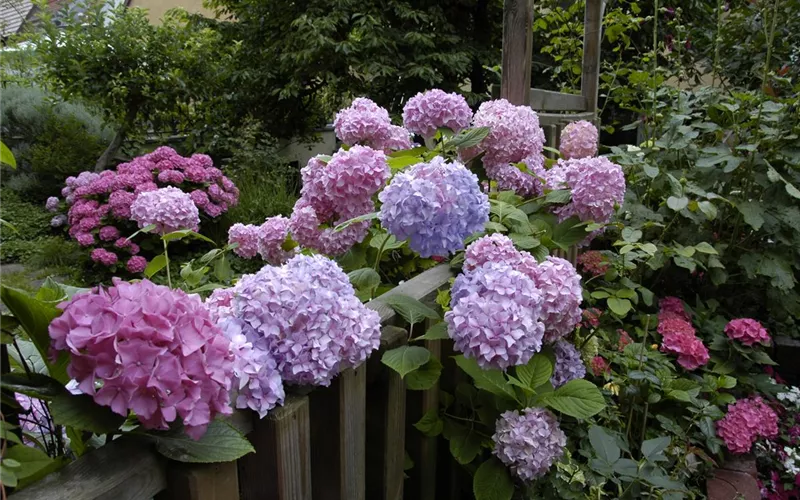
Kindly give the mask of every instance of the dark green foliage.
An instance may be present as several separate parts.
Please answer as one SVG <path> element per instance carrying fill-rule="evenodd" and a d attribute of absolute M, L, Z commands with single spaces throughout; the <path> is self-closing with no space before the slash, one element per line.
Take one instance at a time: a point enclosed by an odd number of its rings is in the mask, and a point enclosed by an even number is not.
<path fill-rule="evenodd" d="M 0 194 L 0 218 L 13 225 L 16 231 L 4 227 L 0 236 L 0 262 L 18 262 L 26 260 L 35 254 L 40 243 L 55 234 L 50 226 L 50 221 L 53 215 L 47 212 L 42 205 L 32 203 L 22 200 L 15 192 L 5 189 Z"/>

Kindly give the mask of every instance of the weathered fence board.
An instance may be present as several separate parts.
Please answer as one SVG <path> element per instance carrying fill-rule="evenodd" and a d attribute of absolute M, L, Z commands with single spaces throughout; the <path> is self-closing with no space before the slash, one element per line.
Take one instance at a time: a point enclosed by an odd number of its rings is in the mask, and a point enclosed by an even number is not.
<path fill-rule="evenodd" d="M 539 89 L 530 89 L 530 107 L 536 110 L 547 111 L 587 111 L 587 98 L 582 95 L 565 93 Z"/>

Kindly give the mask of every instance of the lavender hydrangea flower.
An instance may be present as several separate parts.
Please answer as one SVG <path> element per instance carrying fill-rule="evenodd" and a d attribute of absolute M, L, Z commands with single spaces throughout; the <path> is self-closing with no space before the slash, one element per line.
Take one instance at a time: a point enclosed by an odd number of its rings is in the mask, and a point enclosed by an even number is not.
<path fill-rule="evenodd" d="M 484 102 L 475 114 L 473 121 L 473 127 L 489 127 L 491 131 L 479 146 L 485 151 L 485 161 L 495 164 L 519 162 L 532 155 L 542 153 L 544 144 L 544 133 L 539 124 L 538 115 L 529 106 L 516 106 L 503 99 Z"/>
<path fill-rule="evenodd" d="M 253 258 L 258 253 L 259 243 L 259 227 L 251 224 L 246 224 L 236 223 L 229 228 L 228 235 L 228 243 L 233 244 L 235 243 L 239 245 L 233 251 L 240 257 L 248 259 Z"/>
<path fill-rule="evenodd" d="M 140 228 L 153 224 L 157 225 L 155 231 L 160 234 L 164 234 L 183 229 L 197 231 L 199 226 L 199 212 L 190 195 L 177 188 L 171 186 L 153 191 L 144 192 L 138 195 L 130 207 L 130 218 L 137 222 Z"/>
<path fill-rule="evenodd" d="M 582 299 L 581 277 L 569 261 L 557 257 L 549 256 L 545 261 L 529 268 L 528 273 L 543 296 L 542 314 L 541 318 L 545 325 L 545 342 L 550 343 L 572 332 L 581 319 L 581 310 L 580 306 Z"/>
<path fill-rule="evenodd" d="M 59 199 L 56 197 L 50 196 L 46 201 L 45 208 L 50 212 L 54 212 L 58 211 L 59 205 Z"/>
<path fill-rule="evenodd" d="M 265 261 L 273 265 L 279 265 L 283 264 L 296 254 L 296 250 L 284 250 L 283 246 L 288 235 L 290 222 L 288 218 L 281 216 L 269 217 L 259 228 L 258 233 L 258 252 Z"/>
<path fill-rule="evenodd" d="M 598 130 L 592 123 L 584 120 L 568 123 L 562 131 L 561 135 L 559 148 L 562 155 L 565 159 L 576 159 L 596 156 L 598 149 Z"/>
<path fill-rule="evenodd" d="M 315 170 L 322 177 L 321 182 L 324 192 L 335 212 L 341 214 L 352 213 L 363 206 L 367 200 L 384 186 L 390 175 L 390 170 L 384 153 L 365 146 L 356 145 L 347 150 L 342 149 L 333 155 L 325 168 Z"/>
<path fill-rule="evenodd" d="M 504 370 L 511 366 L 526 364 L 534 354 L 541 350 L 545 327 L 539 320 L 543 299 L 532 279 L 506 264 L 490 262 L 458 276 L 451 289 L 451 309 L 445 315 L 449 336 L 454 340 L 456 349 L 469 358 L 474 358 L 480 367 Z"/>
<path fill-rule="evenodd" d="M 423 257 L 445 256 L 463 248 L 465 239 L 475 232 L 482 230 L 489 217 L 488 196 L 481 191 L 477 176 L 457 162 L 448 163 L 441 157 L 436 157 L 428 163 L 421 163 L 395 175 L 388 187 L 379 194 L 379 200 L 383 203 L 379 216 L 382 226 L 399 240 L 410 239 L 409 246 Z"/>
<path fill-rule="evenodd" d="M 572 344 L 562 339 L 554 342 L 553 347 L 556 359 L 553 374 L 550 380 L 554 388 L 557 388 L 572 380 L 577 379 L 584 378 L 586 374 L 586 368 L 581 358 L 581 352 Z"/>
<path fill-rule="evenodd" d="M 468 127 L 472 118 L 472 111 L 463 96 L 455 93 L 447 93 L 439 89 L 433 89 L 423 93 L 419 93 L 407 101 L 403 111 L 403 123 L 406 129 L 425 138 L 433 137 L 439 128 L 449 128 L 456 133 L 463 129 Z"/>
<path fill-rule="evenodd" d="M 496 429 L 493 438 L 495 445 L 494 454 L 520 478 L 524 481 L 531 481 L 545 475 L 552 465 L 563 455 L 563 451 L 567 441 L 566 436 L 559 426 L 556 418 L 550 411 L 540 408 L 526 408 L 521 415 L 518 411 L 508 411 L 502 414 L 496 424 Z"/>
<path fill-rule="evenodd" d="M 540 153 L 535 153 L 523 160 L 529 172 L 527 173 L 519 169 L 516 165 L 508 163 L 494 163 L 484 160 L 484 166 L 488 177 L 496 182 L 500 190 L 510 190 L 523 197 L 537 197 L 543 194 L 543 179 L 545 175 L 544 162 L 544 155 Z"/>
<path fill-rule="evenodd" d="M 624 175 L 621 167 L 604 157 L 596 157 L 570 160 L 559 160 L 555 166 L 546 172 L 546 186 L 551 189 L 570 189 L 572 194 L 570 203 L 557 209 L 555 213 L 563 220 L 572 216 L 576 216 L 583 221 L 591 221 L 599 223 L 606 223 L 610 221 L 616 205 L 622 203 L 626 188 Z"/>
<path fill-rule="evenodd" d="M 372 212 L 374 208 L 373 200 L 366 200 L 365 205 L 360 209 L 351 214 L 347 214 L 336 220 L 332 227 L 324 228 L 320 227 L 323 222 L 313 208 L 309 204 L 306 199 L 301 197 L 296 203 L 289 221 L 289 230 L 294 240 L 304 247 L 313 249 L 328 256 L 337 256 L 344 253 L 356 244 L 364 240 L 368 233 L 369 225 L 368 221 L 351 224 L 338 232 L 334 230 L 335 226 L 352 218 Z"/>
<path fill-rule="evenodd" d="M 351 145 L 359 144 L 366 145 L 373 145 L 378 142 L 385 141 L 390 132 L 391 121 L 387 110 L 379 106 L 371 100 L 366 98 L 356 98 L 349 107 L 339 111 L 334 120 L 335 135 L 346 144 Z"/>
<path fill-rule="evenodd" d="M 63 214 L 60 214 L 53 217 L 50 222 L 51 227 L 60 227 L 64 225 L 67 221 L 67 215 Z"/>
<path fill-rule="evenodd" d="M 324 257 L 298 255 L 281 267 L 266 266 L 254 275 L 245 275 L 232 291 L 229 308 L 230 316 L 238 321 L 237 327 L 257 351 L 267 352 L 276 361 L 276 368 L 285 382 L 296 384 L 328 385 L 341 370 L 357 366 L 380 344 L 380 319 L 377 313 L 366 308 L 356 297 L 347 277 L 336 263 Z"/>

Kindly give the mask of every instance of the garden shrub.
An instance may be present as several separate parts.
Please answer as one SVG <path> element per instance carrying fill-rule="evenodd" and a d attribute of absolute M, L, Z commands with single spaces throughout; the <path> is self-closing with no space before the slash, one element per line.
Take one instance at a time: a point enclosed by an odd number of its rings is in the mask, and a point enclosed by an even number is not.
<path fill-rule="evenodd" d="M 54 229 L 49 225 L 53 215 L 48 213 L 42 205 L 22 200 L 20 195 L 9 189 L 3 189 L 0 193 L 0 218 L 13 226 L 14 230 L 4 227 L 0 236 L 0 262 L 23 262 L 35 255 L 40 244 L 54 234 Z"/>

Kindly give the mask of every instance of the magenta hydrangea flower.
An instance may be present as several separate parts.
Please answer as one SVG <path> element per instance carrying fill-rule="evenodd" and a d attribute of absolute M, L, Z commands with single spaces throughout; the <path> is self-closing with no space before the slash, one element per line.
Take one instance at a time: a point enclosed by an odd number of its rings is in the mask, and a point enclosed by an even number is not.
<path fill-rule="evenodd" d="M 199 227 L 199 213 L 197 208 L 190 196 L 179 189 L 174 187 L 167 187 L 154 191 L 141 193 L 131 206 L 131 219 L 137 222 L 140 228 L 153 224 L 156 226 L 155 232 L 162 235 L 179 230 L 186 229 L 197 231 Z"/>
<path fill-rule="evenodd" d="M 117 263 L 118 257 L 115 253 L 107 250 L 103 248 L 95 248 L 90 255 L 93 261 L 109 267 Z"/>
<path fill-rule="evenodd" d="M 233 250 L 238 256 L 248 259 L 253 258 L 258 253 L 259 245 L 259 227 L 251 224 L 244 225 L 240 223 L 236 223 L 229 228 L 228 235 L 228 244 L 238 244 L 238 247 Z"/>
<path fill-rule="evenodd" d="M 536 197 L 541 196 L 544 192 L 544 185 L 542 180 L 545 176 L 544 161 L 544 156 L 540 152 L 527 157 L 523 162 L 529 172 L 523 172 L 517 165 L 509 163 L 494 163 L 484 159 L 484 166 L 487 176 L 496 182 L 499 190 L 510 190 L 523 197 Z"/>
<path fill-rule="evenodd" d="M 403 124 L 405 128 L 413 133 L 428 138 L 433 137 L 439 128 L 448 128 L 456 133 L 468 127 L 472 118 L 472 111 L 463 96 L 455 93 L 447 93 L 439 89 L 433 89 L 416 95 L 408 100 L 403 110 Z"/>
<path fill-rule="evenodd" d="M 476 240 L 468 246 L 465 252 L 464 269 L 470 271 L 488 262 L 505 263 L 511 264 L 517 262 L 520 256 L 520 252 L 515 248 L 512 240 L 508 237 L 500 233 L 495 233 L 491 235 L 484 236 Z"/>
<path fill-rule="evenodd" d="M 58 198 L 56 197 L 50 196 L 46 201 L 45 207 L 47 211 L 54 212 L 58 211 L 60 202 Z"/>
<path fill-rule="evenodd" d="M 95 239 L 93 234 L 89 233 L 85 233 L 81 232 L 82 233 L 76 233 L 74 237 L 77 242 L 82 246 L 89 246 L 95 244 Z"/>
<path fill-rule="evenodd" d="M 517 410 L 504 412 L 496 422 L 495 433 L 492 438 L 494 442 L 494 454 L 520 478 L 524 481 L 531 481 L 545 475 L 555 462 L 559 460 L 563 454 L 567 441 L 566 436 L 559 426 L 556 417 L 548 410 L 541 408 L 527 408 L 520 414 Z"/>
<path fill-rule="evenodd" d="M 581 277 L 569 261 L 557 257 L 549 256 L 544 262 L 521 269 L 532 277 L 536 286 L 542 294 L 543 299 L 541 320 L 545 325 L 545 342 L 550 343 L 573 332 L 581 319 L 582 314 L 580 306 L 582 299 Z M 531 258 L 527 261 L 532 264 L 536 262 Z"/>
<path fill-rule="evenodd" d="M 552 344 L 555 355 L 555 363 L 553 373 L 550 380 L 554 388 L 557 388 L 572 380 L 577 379 L 584 378 L 586 374 L 586 368 L 582 360 L 580 351 L 571 343 L 561 339 Z"/>
<path fill-rule="evenodd" d="M 216 289 L 205 303 L 211 314 L 212 321 L 216 322 L 231 343 L 231 349 L 234 359 L 233 371 L 236 408 L 248 408 L 259 413 L 262 419 L 271 409 L 284 402 L 285 394 L 282 380 L 276 362 L 268 351 L 256 348 L 259 339 L 250 340 L 242 329 L 242 322 L 232 315 L 232 302 L 234 295 L 234 289 Z"/>
<path fill-rule="evenodd" d="M 625 178 L 621 167 L 604 157 L 568 160 L 559 160 L 555 166 L 546 172 L 546 186 L 551 189 L 571 189 L 571 201 L 566 205 L 555 210 L 561 221 L 575 215 L 582 221 L 592 221 L 598 223 L 608 223 L 614 214 L 615 206 L 621 204 L 626 190 Z"/>
<path fill-rule="evenodd" d="M 752 446 L 759 437 L 766 438 L 774 438 L 778 433 L 778 418 L 774 410 L 764 403 L 760 397 L 753 397 L 739 400 L 729 406 L 726 415 L 716 423 L 718 436 L 722 439 L 726 446 L 732 453 L 741 454 L 750 452 Z"/>
<path fill-rule="evenodd" d="M 545 326 L 539 319 L 543 300 L 542 295 L 531 278 L 505 264 L 489 262 L 482 266 L 458 276 L 451 289 L 451 310 L 445 314 L 449 337 L 455 341 L 455 348 L 469 358 L 474 358 L 481 367 L 504 370 L 511 366 L 526 364 L 534 354 L 541 350 Z"/>
<path fill-rule="evenodd" d="M 290 220 L 282 216 L 269 217 L 259 228 L 258 233 L 258 252 L 265 261 L 272 265 L 279 265 L 283 264 L 296 254 L 296 250 L 284 250 L 284 244 L 288 236 L 290 224 Z"/>
<path fill-rule="evenodd" d="M 133 256 L 126 262 L 126 269 L 131 273 L 136 274 L 144 272 L 147 266 L 147 261 L 144 257 L 138 256 Z"/>
<path fill-rule="evenodd" d="M 519 162 L 528 157 L 542 153 L 544 144 L 544 133 L 539 124 L 538 115 L 529 106 L 516 106 L 503 99 L 484 102 L 474 116 L 473 127 L 490 127 L 490 133 L 479 145 L 485 152 L 485 161 L 492 164 L 513 163 Z"/>
<path fill-rule="evenodd" d="M 559 150 L 565 159 L 576 159 L 596 156 L 598 149 L 598 132 L 596 127 L 590 122 L 583 120 L 571 122 L 565 126 L 561 133 Z"/>
<path fill-rule="evenodd" d="M 395 175 L 390 184 L 378 196 L 383 205 L 378 217 L 383 227 L 399 240 L 409 239 L 409 247 L 423 257 L 444 256 L 464 248 L 464 240 L 472 234 L 483 229 L 489 218 L 488 196 L 481 191 L 477 176 L 457 162 L 450 163 L 437 156 L 428 163 L 421 163 Z"/>
<path fill-rule="evenodd" d="M 677 297 L 670 296 L 664 298 L 659 301 L 659 321 L 671 318 L 675 318 L 682 319 L 686 322 L 691 321 L 691 318 L 687 312 L 682 301 Z"/>
<path fill-rule="evenodd" d="M 229 399 L 233 361 L 229 349 L 231 344 L 211 320 L 199 297 L 143 280 L 136 283 L 128 283 L 115 278 L 112 286 L 106 289 L 99 287 L 89 292 L 75 295 L 72 299 L 59 305 L 64 313 L 50 323 L 49 331 L 53 349 L 70 353 L 68 375 L 76 380 L 81 391 L 92 396 L 97 404 L 109 407 L 116 413 L 125 417 L 132 410 L 142 425 L 149 429 L 167 429 L 169 424 L 180 417 L 189 436 L 199 439 L 216 414 L 232 414 Z"/>
<path fill-rule="evenodd" d="M 247 275 L 233 288 L 229 308 L 231 320 L 236 322 L 242 333 L 255 349 L 269 353 L 277 364 L 277 368 L 285 382 L 296 384 L 329 385 L 332 379 L 342 370 L 360 365 L 380 343 L 380 319 L 377 313 L 366 308 L 357 298 L 348 278 L 335 262 L 322 256 L 297 255 L 281 267 L 266 266 L 254 275 Z"/>
<path fill-rule="evenodd" d="M 201 190 L 194 190 L 189 194 L 192 200 L 199 209 L 203 209 L 209 204 L 209 199 L 208 195 L 205 191 Z"/>
<path fill-rule="evenodd" d="M 678 354 L 678 364 L 687 370 L 694 370 L 708 363 L 710 356 L 707 348 L 697 336 L 684 333 L 674 333 L 663 336 L 660 349 L 662 352 Z"/>
<path fill-rule="evenodd" d="M 104 226 L 100 228 L 98 235 L 102 241 L 114 241 L 120 237 L 120 233 L 118 228 L 114 226 Z"/>
<path fill-rule="evenodd" d="M 339 111 L 334 120 L 334 125 L 336 136 L 345 143 L 352 146 L 356 144 L 371 145 L 385 141 L 390 134 L 391 121 L 387 110 L 379 106 L 371 100 L 366 98 L 356 98 L 349 107 Z"/>
<path fill-rule="evenodd" d="M 328 256 L 337 256 L 344 253 L 356 244 L 364 240 L 368 233 L 369 221 L 355 223 L 350 225 L 338 232 L 334 230 L 335 226 L 357 216 L 372 212 L 374 208 L 373 202 L 369 199 L 363 208 L 350 216 L 344 216 L 334 222 L 333 227 L 323 228 L 319 227 L 325 221 L 320 219 L 315 211 L 302 196 L 296 203 L 289 221 L 289 230 L 294 240 L 304 247 L 313 249 Z"/>
<path fill-rule="evenodd" d="M 726 335 L 731 339 L 740 341 L 743 345 L 751 346 L 758 344 L 769 345 L 771 341 L 770 335 L 760 322 L 756 320 L 748 318 L 740 318 L 729 321 L 724 330 Z"/>

